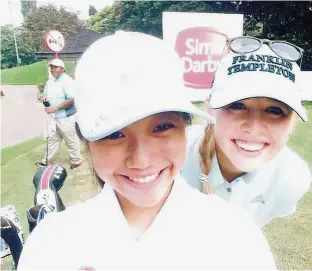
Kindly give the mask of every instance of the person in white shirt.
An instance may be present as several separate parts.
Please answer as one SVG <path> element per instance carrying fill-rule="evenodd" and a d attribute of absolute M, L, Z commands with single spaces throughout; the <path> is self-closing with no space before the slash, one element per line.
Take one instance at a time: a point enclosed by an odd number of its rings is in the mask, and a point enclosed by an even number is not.
<path fill-rule="evenodd" d="M 78 115 L 78 133 L 86 142 L 101 191 L 94 197 L 84 202 L 68 208 L 62 212 L 47 215 L 37 226 L 27 239 L 17 270 L 60 270 L 146 269 L 275 269 L 274 259 L 266 241 L 260 230 L 244 212 L 213 195 L 204 195 L 188 186 L 179 174 L 186 157 L 186 141 L 185 128 L 190 122 L 190 115 L 197 115 L 211 122 L 215 121 L 210 115 L 196 108 L 185 96 L 181 68 L 178 58 L 160 39 L 141 33 L 119 31 L 113 35 L 102 38 L 89 47 L 78 63 L 75 77 L 79 87 L 75 96 Z M 101 63 L 101 68 L 94 69 L 95 63 Z M 229 226 L 236 232 L 228 231 Z"/>
<path fill-rule="evenodd" d="M 294 152 L 286 146 L 287 141 L 294 128 L 298 114 L 302 120 L 307 121 L 307 114 L 301 103 L 300 92 L 300 67 L 295 63 L 302 58 L 302 49 L 292 44 L 258 39 L 250 37 L 239 37 L 228 41 L 231 51 L 221 62 L 215 76 L 212 91 L 207 104 L 208 110 L 216 119 L 216 124 L 201 125 L 190 127 L 188 133 L 188 159 L 182 171 L 183 176 L 191 186 L 200 190 L 205 193 L 214 193 L 224 199 L 241 206 L 248 211 L 257 224 L 261 227 L 270 222 L 273 218 L 287 216 L 295 211 L 297 203 L 309 188 L 311 184 L 311 177 L 309 166 Z"/>

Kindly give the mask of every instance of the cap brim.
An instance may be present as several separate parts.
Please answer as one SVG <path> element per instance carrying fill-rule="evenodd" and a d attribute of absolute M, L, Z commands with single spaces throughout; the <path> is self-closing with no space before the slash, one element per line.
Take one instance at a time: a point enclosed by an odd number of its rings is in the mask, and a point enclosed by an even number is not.
<path fill-rule="evenodd" d="M 210 115 L 202 110 L 199 109 L 190 102 L 186 104 L 179 104 L 167 106 L 165 104 L 161 109 L 158 105 L 158 108 L 153 108 L 152 104 L 147 104 L 134 109 L 135 110 L 128 109 L 127 112 L 122 112 L 119 114 L 115 114 L 114 118 L 102 120 L 95 125 L 89 129 L 85 129 L 84 124 L 79 119 L 79 110 L 78 113 L 78 122 L 81 132 L 85 139 L 89 141 L 96 141 L 124 128 L 127 126 L 132 124 L 147 117 L 160 113 L 167 112 L 184 112 L 204 119 L 211 123 L 215 123 L 215 119 Z"/>
<path fill-rule="evenodd" d="M 61 65 L 57 65 L 55 64 L 52 63 L 48 64 L 48 67 L 51 67 L 52 66 L 64 68 L 65 67 Z"/>
<path fill-rule="evenodd" d="M 210 99 L 210 106 L 214 109 L 222 108 L 234 102 L 235 102 L 250 98 L 271 98 L 279 101 L 284 103 L 293 109 L 305 123 L 308 119 L 308 117 L 305 109 L 298 100 L 298 97 L 294 96 L 295 91 L 299 96 L 300 90 L 296 91 L 293 89 L 289 89 L 281 88 L 272 90 L 271 88 L 266 88 L 262 86 L 260 87 L 253 86 L 252 89 L 248 88 L 244 88 L 244 84 L 239 88 L 239 92 L 235 92 L 235 87 L 232 88 L 232 91 L 226 90 L 213 90 Z"/>

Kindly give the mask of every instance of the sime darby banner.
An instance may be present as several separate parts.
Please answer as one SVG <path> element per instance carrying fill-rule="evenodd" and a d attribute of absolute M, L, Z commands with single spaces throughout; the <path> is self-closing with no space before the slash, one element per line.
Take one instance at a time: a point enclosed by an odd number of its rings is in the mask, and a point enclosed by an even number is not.
<path fill-rule="evenodd" d="M 243 35 L 243 15 L 237 14 L 199 13 L 177 12 L 163 12 L 163 39 L 180 57 L 184 72 L 184 84 L 190 91 L 190 96 L 192 101 L 203 101 L 208 96 L 218 64 L 222 57 L 227 53 L 228 49 L 226 45 L 226 39 Z"/>

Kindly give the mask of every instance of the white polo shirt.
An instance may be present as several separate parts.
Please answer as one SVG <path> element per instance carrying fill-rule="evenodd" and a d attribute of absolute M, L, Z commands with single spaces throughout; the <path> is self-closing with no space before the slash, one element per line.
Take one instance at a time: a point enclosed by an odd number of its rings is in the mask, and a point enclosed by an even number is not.
<path fill-rule="evenodd" d="M 36 227 L 27 240 L 21 255 L 18 270 L 82 270 L 125 269 L 199 269 L 275 269 L 273 257 L 266 241 L 260 230 L 242 209 L 232 206 L 214 195 L 205 195 L 196 190 L 189 187 L 182 178 L 177 177 L 169 198 L 147 231 L 137 241 L 132 235 L 113 190 L 107 184 L 97 196 L 83 203 L 72 206 L 62 212 L 49 215 Z M 229 225 L 235 232 L 229 231 Z"/>
<path fill-rule="evenodd" d="M 297 203 L 307 191 L 311 185 L 311 174 L 307 163 L 302 160 L 298 155 L 286 146 L 275 158 L 263 165 L 254 172 L 247 173 L 240 177 L 229 183 L 222 176 L 216 156 L 212 160 L 212 169 L 208 176 L 208 182 L 214 189 L 217 195 L 226 200 L 239 205 L 248 211 L 258 225 L 261 227 L 268 223 L 275 217 L 280 217 L 289 215 L 295 211 Z M 182 175 L 192 188 L 200 189 L 201 185 L 200 180 L 200 164 L 201 160 L 199 152 L 199 148 L 204 132 L 204 126 L 195 125 L 188 128 L 187 134 L 188 152 L 188 159 L 182 171 Z"/>

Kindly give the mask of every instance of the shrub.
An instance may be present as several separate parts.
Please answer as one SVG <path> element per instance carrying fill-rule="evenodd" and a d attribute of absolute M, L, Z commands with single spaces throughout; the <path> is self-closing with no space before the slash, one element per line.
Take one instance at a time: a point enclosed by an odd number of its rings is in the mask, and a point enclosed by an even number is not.
<path fill-rule="evenodd" d="M 40 96 L 44 95 L 43 94 L 44 89 L 46 84 L 48 80 L 47 78 L 40 78 L 39 83 L 37 85 L 38 92 L 37 97 L 38 101 L 40 97 Z"/>

